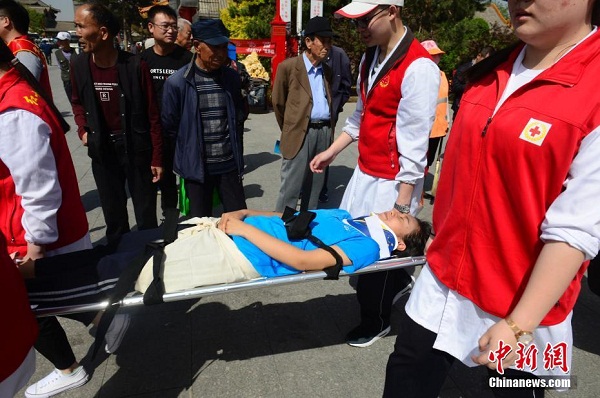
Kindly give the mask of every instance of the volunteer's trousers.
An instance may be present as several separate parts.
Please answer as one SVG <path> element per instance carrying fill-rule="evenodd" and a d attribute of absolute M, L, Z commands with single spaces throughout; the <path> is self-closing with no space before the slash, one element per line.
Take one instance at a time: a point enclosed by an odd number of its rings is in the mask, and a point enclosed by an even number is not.
<path fill-rule="evenodd" d="M 398 325 L 398 333 L 394 349 L 388 360 L 383 397 L 388 398 L 398 397 L 409 398 L 437 398 L 440 391 L 455 359 L 448 353 L 434 349 L 433 345 L 437 335 L 413 321 L 403 309 Z M 521 388 L 496 388 L 492 390 L 496 398 L 544 398 L 544 388 L 533 389 Z M 537 379 L 535 375 L 525 372 L 512 369 L 504 369 L 504 377 L 530 379 Z M 488 369 L 488 377 L 503 377 L 498 372 Z M 484 378 L 479 382 L 486 383 L 488 378 Z"/>
<path fill-rule="evenodd" d="M 359 275 L 356 290 L 361 313 L 361 325 L 375 332 L 382 331 L 390 325 L 390 319 L 392 308 L 392 304 L 396 294 L 406 287 L 412 280 L 408 273 L 403 269 L 385 271 Z"/>

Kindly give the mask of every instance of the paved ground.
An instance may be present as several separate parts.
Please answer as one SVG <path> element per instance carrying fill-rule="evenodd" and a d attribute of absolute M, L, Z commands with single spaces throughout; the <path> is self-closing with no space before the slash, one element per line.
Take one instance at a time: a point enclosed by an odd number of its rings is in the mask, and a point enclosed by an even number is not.
<path fill-rule="evenodd" d="M 77 356 L 94 374 L 86 386 L 61 395 L 65 397 L 99 397 L 104 398 L 133 397 L 329 397 L 375 397 L 381 395 L 387 358 L 393 347 L 395 333 L 367 348 L 359 349 L 344 345 L 344 334 L 358 322 L 358 307 L 353 290 L 346 280 L 316 282 L 236 293 L 131 310 L 134 321 L 117 355 L 99 357 L 93 364 L 89 361 L 93 339 L 81 324 L 64 319 L 64 324 Z M 251 114 L 245 137 L 246 165 L 245 189 L 249 207 L 270 210 L 274 208 L 279 185 L 279 156 L 273 154 L 274 143 L 279 134 L 273 113 Z M 575 342 L 573 372 L 577 379 L 577 388 L 563 394 L 548 392 L 549 397 L 579 398 L 600 396 L 600 342 L 597 332 L 600 328 L 600 298 L 591 294 L 585 283 L 574 313 Z M 80 143 L 73 128 L 68 136 L 94 243 L 99 242 L 104 235 L 105 225 L 85 148 Z M 470 369 L 458 364 L 453 369 L 441 394 L 443 398 L 484 398 L 493 396 L 483 387 L 485 372 L 481 369 Z M 327 207 L 337 207 L 356 162 L 356 146 L 350 146 L 331 167 L 330 187 L 331 197 Z M 73 121 L 56 66 L 50 66 L 56 104 L 74 127 Z M 31 381 L 36 381 L 51 371 L 51 365 L 38 354 L 38 369 Z M 427 202 L 421 216 L 430 219 L 431 207 Z M 350 104 L 340 119 L 344 119 L 354 105 Z"/>

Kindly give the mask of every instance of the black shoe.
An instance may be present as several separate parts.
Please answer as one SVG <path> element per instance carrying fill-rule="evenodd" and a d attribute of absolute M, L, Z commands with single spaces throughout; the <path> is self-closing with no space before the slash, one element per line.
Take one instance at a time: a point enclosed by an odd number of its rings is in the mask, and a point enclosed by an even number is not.
<path fill-rule="evenodd" d="M 367 327 L 362 324 L 360 324 L 352 330 L 346 335 L 346 343 L 351 346 L 363 348 L 371 345 L 378 340 L 386 336 L 391 330 L 391 326 L 389 325 L 382 329 L 376 329 L 376 330 Z"/>

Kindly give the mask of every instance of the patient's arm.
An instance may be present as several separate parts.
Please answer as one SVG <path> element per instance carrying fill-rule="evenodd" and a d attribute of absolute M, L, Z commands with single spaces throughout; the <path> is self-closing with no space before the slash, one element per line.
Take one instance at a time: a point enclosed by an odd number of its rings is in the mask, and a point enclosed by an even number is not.
<path fill-rule="evenodd" d="M 222 220 L 219 224 L 219 228 L 229 235 L 235 235 L 243 237 L 251 242 L 268 255 L 278 261 L 302 271 L 309 270 L 320 270 L 335 265 L 336 262 L 332 255 L 323 249 L 307 250 L 303 250 L 296 247 L 274 237 L 236 218 L 230 217 Z M 351 261 L 343 251 L 337 246 L 331 246 L 343 258 L 343 265 L 350 265 Z"/>
<path fill-rule="evenodd" d="M 223 213 L 221 218 L 220 223 L 226 223 L 228 219 L 235 218 L 233 219 L 243 220 L 249 216 L 256 216 L 260 215 L 265 216 L 276 216 L 281 217 L 283 213 L 279 213 L 270 211 L 264 211 L 248 209 L 244 209 L 240 210 L 231 212 Z"/>

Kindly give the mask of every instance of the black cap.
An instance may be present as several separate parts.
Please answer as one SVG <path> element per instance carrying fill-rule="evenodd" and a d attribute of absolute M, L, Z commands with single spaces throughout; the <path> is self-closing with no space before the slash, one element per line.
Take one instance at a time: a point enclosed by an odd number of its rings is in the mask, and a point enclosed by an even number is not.
<path fill-rule="evenodd" d="M 210 45 L 221 45 L 229 42 L 229 32 L 220 19 L 206 19 L 204 20 L 199 20 L 192 25 L 192 35 L 193 39 L 205 42 Z"/>
<path fill-rule="evenodd" d="M 308 22 L 304 31 L 304 34 L 306 37 L 314 35 L 324 37 L 333 37 L 334 35 L 332 30 L 328 19 L 324 17 L 318 16 L 310 19 Z"/>

